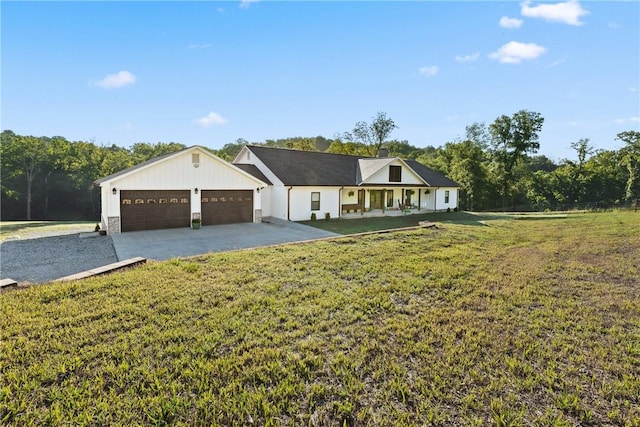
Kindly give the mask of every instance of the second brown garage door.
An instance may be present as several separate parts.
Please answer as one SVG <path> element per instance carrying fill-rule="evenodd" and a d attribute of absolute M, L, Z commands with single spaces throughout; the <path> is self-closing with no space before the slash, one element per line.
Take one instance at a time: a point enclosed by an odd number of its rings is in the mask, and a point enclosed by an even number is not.
<path fill-rule="evenodd" d="M 202 224 L 207 225 L 228 224 L 232 223 L 253 222 L 253 190 L 203 190 L 201 193 L 201 202 Z"/>
<path fill-rule="evenodd" d="M 121 195 L 121 227 L 123 232 L 129 231 L 174 228 L 190 226 L 190 190 L 170 190 L 166 191 L 148 190 L 122 190 Z"/>

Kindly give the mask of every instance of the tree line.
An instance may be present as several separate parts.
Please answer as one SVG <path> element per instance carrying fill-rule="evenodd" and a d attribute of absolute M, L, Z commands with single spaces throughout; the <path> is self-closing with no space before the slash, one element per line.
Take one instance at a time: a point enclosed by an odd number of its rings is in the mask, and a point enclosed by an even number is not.
<path fill-rule="evenodd" d="M 251 143 L 241 138 L 211 152 L 230 162 L 244 145 L 248 144 L 350 155 L 376 156 L 383 147 L 390 156 L 416 160 L 460 183 L 460 208 L 466 210 L 535 210 L 622 206 L 640 197 L 640 131 L 621 132 L 614 137 L 625 144 L 620 150 L 598 150 L 586 138 L 569 143 L 576 153 L 576 160 L 564 159 L 557 163 L 540 153 L 538 136 L 545 120 L 539 113 L 522 110 L 510 116 L 502 115 L 490 124 L 474 123 L 466 127 L 465 137 L 438 147 L 415 147 L 405 140 L 389 139 L 397 125 L 384 113 L 379 113 L 369 122 L 357 122 L 352 131 L 330 137 L 296 137 Z M 161 155 L 185 149 L 185 144 L 173 142 L 137 143 L 129 148 L 99 145 L 86 141 L 70 141 L 61 136 L 39 137 L 20 135 L 6 129 L 1 133 L 0 152 L 2 167 L 1 194 L 1 220 L 37 219 L 56 220 L 98 220 L 100 213 L 100 194 L 94 184 L 95 180 Z"/>

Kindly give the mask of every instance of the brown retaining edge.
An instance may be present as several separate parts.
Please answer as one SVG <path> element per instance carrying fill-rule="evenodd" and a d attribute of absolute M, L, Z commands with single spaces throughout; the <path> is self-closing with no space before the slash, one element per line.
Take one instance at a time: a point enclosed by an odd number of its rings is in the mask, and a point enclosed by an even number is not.
<path fill-rule="evenodd" d="M 62 282 L 78 280 L 94 276 L 106 274 L 114 271 L 129 267 L 135 266 L 146 262 L 146 258 L 140 257 L 135 257 L 93 269 L 67 276 L 54 280 L 54 282 Z"/>

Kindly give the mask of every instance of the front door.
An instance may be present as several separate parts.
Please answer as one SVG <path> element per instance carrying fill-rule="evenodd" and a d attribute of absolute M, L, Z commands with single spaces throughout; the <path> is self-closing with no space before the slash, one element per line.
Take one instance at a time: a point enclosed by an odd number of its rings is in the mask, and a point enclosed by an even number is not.
<path fill-rule="evenodd" d="M 370 208 L 373 209 L 382 209 L 383 207 L 384 200 L 383 195 L 383 191 L 381 190 L 371 190 L 370 193 Z"/>

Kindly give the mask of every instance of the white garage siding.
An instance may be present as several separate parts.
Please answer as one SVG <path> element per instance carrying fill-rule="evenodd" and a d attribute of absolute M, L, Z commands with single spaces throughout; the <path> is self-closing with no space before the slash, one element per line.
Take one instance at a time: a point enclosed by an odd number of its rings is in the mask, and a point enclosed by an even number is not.
<path fill-rule="evenodd" d="M 259 180 L 199 147 L 194 147 L 158 159 L 104 179 L 97 182 L 101 185 L 102 219 L 103 229 L 107 229 L 110 234 L 120 232 L 119 220 L 121 216 L 120 207 L 120 191 L 143 190 L 188 190 L 191 196 L 190 203 L 192 215 L 201 212 L 201 190 L 251 190 L 253 194 L 253 212 L 262 212 L 261 193 L 257 190 L 267 185 Z M 193 154 L 197 155 L 195 160 Z"/>

